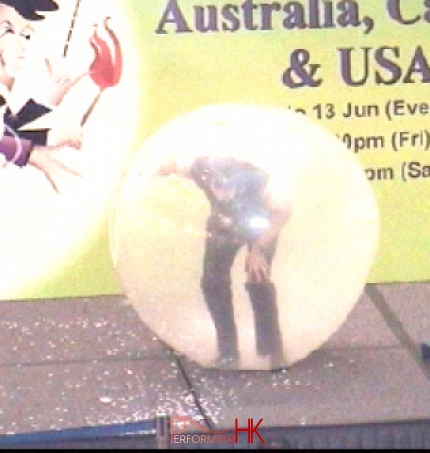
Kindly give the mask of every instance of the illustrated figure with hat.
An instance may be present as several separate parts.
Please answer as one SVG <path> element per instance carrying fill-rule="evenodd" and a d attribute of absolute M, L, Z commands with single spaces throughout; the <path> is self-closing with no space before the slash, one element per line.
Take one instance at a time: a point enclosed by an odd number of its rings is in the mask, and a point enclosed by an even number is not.
<path fill-rule="evenodd" d="M 290 208 L 276 204 L 269 187 L 270 178 L 267 173 L 249 163 L 227 158 L 202 157 L 197 159 L 187 168 L 170 163 L 159 170 L 158 174 L 164 176 L 172 174 L 189 178 L 202 190 L 210 203 L 211 209 L 206 228 L 206 239 L 201 286 L 205 301 L 215 324 L 219 353 L 213 366 L 233 369 L 239 365 L 240 359 L 237 329 L 234 318 L 233 296 L 231 286 L 231 270 L 238 252 L 242 247 L 247 246 L 248 252 L 246 263 L 247 282 L 246 287 L 254 313 L 257 354 L 269 358 L 271 369 L 282 368 L 284 363 L 282 335 L 280 330 L 276 292 L 275 286 L 271 279 L 271 267 L 276 251 L 279 235 L 290 216 Z"/>
<path fill-rule="evenodd" d="M 5 163 L 23 167 L 30 165 L 42 172 L 54 189 L 58 190 L 57 181 L 68 175 L 78 175 L 75 170 L 61 161 L 58 153 L 66 149 L 78 150 L 81 145 L 81 129 L 75 130 L 59 143 L 48 144 L 49 129 L 28 130 L 24 126 L 46 115 L 59 106 L 70 89 L 86 76 L 90 76 L 101 91 L 117 82 L 120 76 L 122 60 L 115 69 L 115 81 L 110 79 L 114 69 L 105 66 L 114 63 L 111 55 L 98 55 L 97 52 L 109 52 L 108 46 L 95 32 L 90 43 L 96 53 L 96 57 L 93 64 L 89 70 L 75 78 L 55 75 L 47 59 L 45 61 L 49 82 L 44 94 L 46 105 L 31 99 L 17 111 L 13 111 L 8 101 L 18 76 L 21 72 L 27 56 L 28 47 L 33 31 L 32 21 L 42 21 L 46 15 L 59 9 L 57 2 L 53 0 L 0 0 L 0 123 L 3 117 L 3 126 L 0 130 L 0 156 Z M 119 59 L 119 44 L 113 32 L 105 25 L 114 42 Z M 38 87 L 34 87 L 36 94 Z"/>

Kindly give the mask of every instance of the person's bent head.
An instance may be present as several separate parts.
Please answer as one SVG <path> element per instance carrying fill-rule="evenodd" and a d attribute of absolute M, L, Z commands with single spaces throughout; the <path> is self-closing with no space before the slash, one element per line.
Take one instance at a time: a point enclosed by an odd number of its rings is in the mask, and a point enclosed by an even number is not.
<path fill-rule="evenodd" d="M 244 176 L 244 171 L 248 169 L 249 165 L 231 158 L 208 158 L 205 162 L 206 167 L 204 171 L 204 178 L 208 187 L 215 198 L 221 202 L 230 202 L 236 195 L 238 186 L 240 185 L 240 182 Z"/>

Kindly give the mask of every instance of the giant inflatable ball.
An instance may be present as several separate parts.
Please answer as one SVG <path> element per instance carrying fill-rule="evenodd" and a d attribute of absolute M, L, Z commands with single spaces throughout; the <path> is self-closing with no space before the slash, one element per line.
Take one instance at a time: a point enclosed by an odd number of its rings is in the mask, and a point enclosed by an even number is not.
<path fill-rule="evenodd" d="M 112 218 L 112 254 L 125 294 L 143 321 L 165 342 L 180 354 L 204 367 L 239 370 L 273 370 L 291 366 L 322 346 L 342 325 L 361 296 L 374 260 L 378 239 L 378 214 L 371 188 L 360 165 L 339 139 L 305 116 L 280 107 L 229 104 L 206 106 L 175 118 L 163 126 L 143 143 L 126 176 Z"/>

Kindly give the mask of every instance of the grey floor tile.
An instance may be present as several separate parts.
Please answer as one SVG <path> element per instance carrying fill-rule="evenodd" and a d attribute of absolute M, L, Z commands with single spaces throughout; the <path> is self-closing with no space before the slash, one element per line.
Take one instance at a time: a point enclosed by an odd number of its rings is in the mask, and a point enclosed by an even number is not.
<path fill-rule="evenodd" d="M 348 319 L 323 348 L 289 370 L 282 372 L 225 372 L 203 369 L 185 359 L 180 366 L 164 344 L 149 331 L 131 307 L 126 305 L 121 297 L 52 301 L 0 303 L 0 434 L 78 428 L 141 421 L 154 418 L 157 413 L 166 413 L 173 416 L 185 415 L 199 420 L 201 407 L 217 428 L 232 428 L 237 417 L 243 426 L 249 418 L 264 419 L 264 426 L 304 426 L 426 419 L 430 418 L 430 385 L 423 371 L 401 345 L 369 298 L 364 294 Z M 430 297 L 430 285 L 380 285 L 387 300 L 416 341 L 428 339 L 427 301 Z M 200 398 L 197 405 L 189 384 Z"/>
<path fill-rule="evenodd" d="M 176 365 L 176 361 L 143 359 L 134 361 L 114 361 L 110 362 L 47 364 L 39 366 L 0 367 L 0 435 L 37 432 L 139 422 L 154 419 L 157 414 L 185 415 L 197 419 L 199 415 L 188 387 Z"/>
<path fill-rule="evenodd" d="M 205 412 L 218 428 L 232 428 L 237 417 L 243 425 L 250 418 L 257 420 L 264 419 L 263 426 L 299 426 L 348 424 L 425 419 L 430 418 L 430 384 L 422 371 L 402 348 L 356 348 L 351 350 L 319 351 L 287 371 L 273 373 L 267 372 L 224 372 L 213 370 L 204 370 L 187 361 L 186 365 L 191 382 L 200 398 L 201 403 Z"/>
<path fill-rule="evenodd" d="M 410 336 L 417 342 L 426 342 L 430 344 L 430 283 L 409 283 L 406 284 L 378 285 L 386 300 L 401 322 Z"/>
<path fill-rule="evenodd" d="M 336 333 L 332 336 L 324 347 L 326 349 L 350 348 L 357 347 L 378 347 L 399 345 L 399 342 L 386 323 L 380 313 L 366 294 L 364 293 L 346 321 Z"/>
<path fill-rule="evenodd" d="M 6 365 L 77 360 L 92 360 L 107 357 L 162 357 L 165 353 L 165 346 L 148 329 L 130 306 L 126 305 L 121 297 L 107 297 L 91 299 L 77 299 L 54 301 L 0 303 L 0 310 L 0 364 Z"/>

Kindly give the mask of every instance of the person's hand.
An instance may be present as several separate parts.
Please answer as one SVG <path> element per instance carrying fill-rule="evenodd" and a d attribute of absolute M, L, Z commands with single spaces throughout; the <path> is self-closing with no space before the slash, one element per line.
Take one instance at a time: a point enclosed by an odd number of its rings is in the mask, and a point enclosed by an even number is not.
<path fill-rule="evenodd" d="M 83 78 L 88 75 L 88 71 L 82 73 L 76 76 L 71 75 L 66 71 L 58 71 L 54 69 L 51 63 L 48 59 L 45 59 L 45 83 L 39 94 L 38 98 L 42 99 L 47 103 L 54 106 L 60 105 L 66 95 L 70 90 L 73 87 Z"/>
<path fill-rule="evenodd" d="M 55 125 L 51 130 L 49 134 L 49 146 L 71 147 L 77 149 L 77 150 L 81 148 L 83 139 L 83 130 L 80 124 L 69 120 L 61 122 L 61 125 Z"/>
<path fill-rule="evenodd" d="M 80 173 L 69 165 L 67 165 L 61 160 L 60 155 L 61 152 L 69 150 L 77 151 L 76 149 L 64 146 L 51 146 L 53 147 L 39 146 L 35 147 L 30 156 L 28 164 L 42 172 L 52 187 L 56 192 L 60 192 L 60 188 L 61 182 L 66 182 L 71 177 L 79 177 Z"/>
<path fill-rule="evenodd" d="M 270 272 L 269 265 L 262 251 L 259 247 L 252 247 L 248 255 L 246 263 L 246 271 L 248 275 L 248 281 L 254 283 L 262 283 L 270 281 Z"/>

